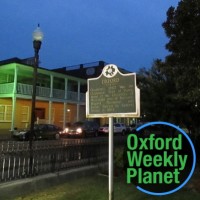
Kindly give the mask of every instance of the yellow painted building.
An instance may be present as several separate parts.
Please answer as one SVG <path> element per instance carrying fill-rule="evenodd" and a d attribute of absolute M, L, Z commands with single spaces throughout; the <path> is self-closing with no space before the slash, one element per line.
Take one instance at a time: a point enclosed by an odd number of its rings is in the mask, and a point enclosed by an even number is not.
<path fill-rule="evenodd" d="M 38 68 L 37 79 L 36 100 L 35 117 L 36 115 L 35 122 L 40 123 L 52 123 L 61 127 L 65 127 L 67 123 L 72 123 L 76 121 L 85 119 L 85 93 L 87 82 L 83 79 L 56 72 L 42 68 Z M 15 128 L 22 129 L 29 127 L 31 119 L 32 88 L 33 80 L 33 68 L 31 65 L 25 64 L 19 59 L 16 58 L 0 62 L 0 134 L 7 133 Z"/>

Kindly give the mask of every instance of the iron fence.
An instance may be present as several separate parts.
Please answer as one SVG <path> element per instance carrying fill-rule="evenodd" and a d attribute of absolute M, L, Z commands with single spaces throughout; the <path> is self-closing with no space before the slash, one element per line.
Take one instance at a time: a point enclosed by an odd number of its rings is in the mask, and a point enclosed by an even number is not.
<path fill-rule="evenodd" d="M 5 182 L 18 179 L 35 176 L 47 173 L 79 167 L 89 165 L 95 164 L 107 161 L 108 157 L 108 139 L 106 138 L 101 140 L 95 139 L 69 140 L 49 141 L 35 141 L 33 144 L 32 152 L 29 147 L 29 142 L 25 142 L 9 141 L 0 143 L 0 182 Z M 124 144 L 124 140 L 119 139 L 114 142 L 118 145 Z"/>

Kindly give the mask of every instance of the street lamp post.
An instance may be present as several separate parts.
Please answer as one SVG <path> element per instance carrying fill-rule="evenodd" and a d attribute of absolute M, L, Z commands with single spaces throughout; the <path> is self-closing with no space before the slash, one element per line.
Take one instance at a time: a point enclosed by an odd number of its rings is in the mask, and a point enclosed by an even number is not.
<path fill-rule="evenodd" d="M 33 159 L 33 151 L 32 144 L 34 135 L 34 131 L 35 115 L 35 111 L 36 97 L 36 93 L 37 75 L 37 71 L 39 60 L 39 51 L 41 47 L 43 36 L 43 34 L 40 28 L 39 23 L 38 26 L 34 31 L 33 34 L 33 39 L 34 57 L 34 63 L 33 80 L 32 98 L 32 106 L 31 117 L 30 132 L 29 139 L 30 157 L 30 171 L 29 169 L 30 175 L 31 175 L 33 171 L 32 169 Z"/>

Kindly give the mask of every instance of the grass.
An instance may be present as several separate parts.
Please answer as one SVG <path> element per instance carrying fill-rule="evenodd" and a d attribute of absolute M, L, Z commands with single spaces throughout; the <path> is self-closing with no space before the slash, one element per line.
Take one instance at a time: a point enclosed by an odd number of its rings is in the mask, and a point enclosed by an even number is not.
<path fill-rule="evenodd" d="M 69 200 L 67 199 L 74 200 L 108 200 L 108 177 L 98 175 L 93 177 L 81 178 L 75 181 L 68 181 L 67 183 L 59 185 L 28 195 L 15 198 L 14 200 Z M 168 200 L 186 200 L 190 199 L 195 200 L 200 199 L 200 193 L 195 192 L 191 190 L 182 189 L 179 191 L 173 194 L 161 197 L 148 195 L 137 190 L 134 185 L 127 185 L 122 178 L 114 178 L 114 200 L 155 200 L 159 199 Z"/>

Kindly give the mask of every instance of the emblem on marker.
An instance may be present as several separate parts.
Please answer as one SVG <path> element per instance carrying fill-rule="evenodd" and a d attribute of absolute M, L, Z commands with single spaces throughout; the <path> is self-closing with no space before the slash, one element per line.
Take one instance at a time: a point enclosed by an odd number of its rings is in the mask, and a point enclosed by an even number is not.
<path fill-rule="evenodd" d="M 118 71 L 118 69 L 116 65 L 110 64 L 112 65 L 108 65 L 104 67 L 103 72 L 102 72 L 105 77 L 110 78 L 114 77 L 117 73 Z"/>

